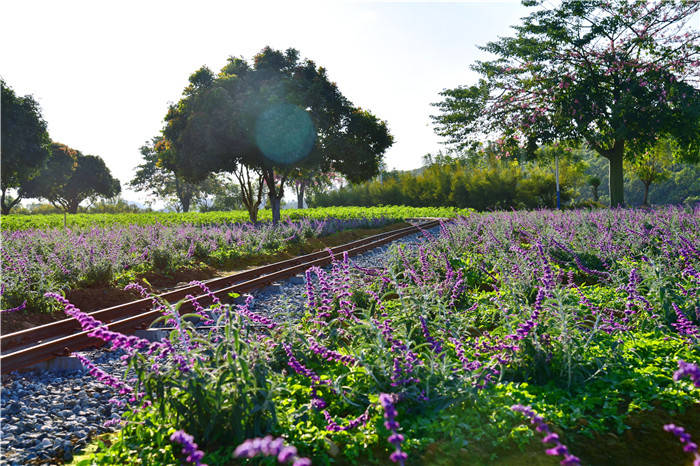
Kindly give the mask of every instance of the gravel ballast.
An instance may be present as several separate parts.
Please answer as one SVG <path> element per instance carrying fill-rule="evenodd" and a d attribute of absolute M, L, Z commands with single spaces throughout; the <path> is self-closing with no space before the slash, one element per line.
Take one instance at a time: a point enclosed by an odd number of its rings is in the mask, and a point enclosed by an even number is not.
<path fill-rule="evenodd" d="M 99 382 L 85 370 L 66 372 L 45 371 L 41 372 L 12 373 L 3 378 L 0 406 L 0 448 L 2 452 L 0 465 L 48 464 L 59 464 L 71 461 L 76 451 L 80 451 L 94 435 L 114 430 L 104 425 L 106 421 L 119 418 L 123 410 L 114 400 L 122 401 L 115 390 Z M 252 310 L 281 320 L 296 319 L 304 313 L 306 287 L 303 279 L 297 276 L 254 293 L 255 300 Z M 414 234 L 350 259 L 355 266 L 362 268 L 382 268 L 385 264 L 388 249 L 398 244 L 414 245 L 424 240 L 422 234 Z M 120 358 L 124 353 L 103 348 L 81 353 L 94 362 L 97 367 L 115 376 L 123 377 L 124 363 Z M 435 227 L 430 233 L 436 234 L 439 228 Z"/>

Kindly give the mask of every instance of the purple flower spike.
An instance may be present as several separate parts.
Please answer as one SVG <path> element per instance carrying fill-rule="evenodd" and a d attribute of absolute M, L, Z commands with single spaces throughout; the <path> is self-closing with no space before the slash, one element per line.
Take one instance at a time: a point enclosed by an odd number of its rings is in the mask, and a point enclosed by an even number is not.
<path fill-rule="evenodd" d="M 188 434 L 183 430 L 179 430 L 171 434 L 170 441 L 183 445 L 182 452 L 183 455 L 187 455 L 186 460 L 189 462 L 193 463 L 197 466 L 208 466 L 200 461 L 204 457 L 204 452 L 198 449 L 198 445 L 194 441 L 193 436 Z"/>
<path fill-rule="evenodd" d="M 403 466 L 407 458 L 407 454 L 401 450 L 400 446 L 404 439 L 403 435 L 399 434 L 396 431 L 400 428 L 399 423 L 395 421 L 395 419 L 397 412 L 394 405 L 395 395 L 383 393 L 379 395 L 379 402 L 384 410 L 385 426 L 391 433 L 387 441 L 395 447 L 395 451 L 390 456 L 390 460 Z"/>
<path fill-rule="evenodd" d="M 295 446 L 285 446 L 283 438 L 274 438 L 269 435 L 263 438 L 247 439 L 234 450 L 234 457 L 239 458 L 251 458 L 258 456 L 276 457 L 279 463 L 293 463 L 293 466 L 311 466 L 311 460 L 307 458 L 299 457 Z"/>
<path fill-rule="evenodd" d="M 20 311 L 25 309 L 27 301 L 25 299 L 24 301 L 21 305 L 14 308 L 7 309 L 3 310 L 0 310 L 0 313 L 8 313 Z"/>
<path fill-rule="evenodd" d="M 671 433 L 677 437 L 678 437 L 681 443 L 684 444 L 683 451 L 689 453 L 693 453 L 694 457 L 694 466 L 700 466 L 700 455 L 698 452 L 698 445 L 692 441 L 690 434 L 687 433 L 683 427 L 672 424 L 668 424 L 663 426 L 664 430 Z"/>
<path fill-rule="evenodd" d="M 555 446 L 546 450 L 545 453 L 552 456 L 562 456 L 565 458 L 559 463 L 562 465 L 580 465 L 580 459 L 569 452 L 568 447 L 560 442 L 559 437 L 556 433 L 552 433 L 550 428 L 545 422 L 543 417 L 539 415 L 529 406 L 518 405 L 511 406 L 512 411 L 518 412 L 530 419 L 531 423 L 536 425 L 536 431 L 546 433 L 542 443 L 554 443 Z"/>
<path fill-rule="evenodd" d="M 132 393 L 133 388 L 118 378 L 107 373 L 96 366 L 87 358 L 79 354 L 73 354 L 89 372 L 94 377 L 99 381 L 111 387 L 118 389 L 120 394 Z"/>
<path fill-rule="evenodd" d="M 683 378 L 688 377 L 690 378 L 696 388 L 700 388 L 700 367 L 697 365 L 680 360 L 678 361 L 679 369 L 674 373 L 673 378 L 675 382 Z"/>

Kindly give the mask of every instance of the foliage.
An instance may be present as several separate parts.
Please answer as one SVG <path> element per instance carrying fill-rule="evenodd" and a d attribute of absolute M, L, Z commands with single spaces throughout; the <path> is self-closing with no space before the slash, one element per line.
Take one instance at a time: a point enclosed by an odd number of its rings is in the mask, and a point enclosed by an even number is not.
<path fill-rule="evenodd" d="M 175 226 L 183 224 L 206 226 L 212 226 L 236 223 L 247 223 L 248 213 L 244 211 L 216 211 L 203 213 L 197 212 L 180 213 L 168 212 L 157 212 L 118 214 L 76 214 L 67 216 L 67 226 L 74 228 L 84 228 L 137 225 L 168 225 Z M 355 219 L 370 219 L 383 218 L 399 220 L 416 217 L 436 217 L 451 218 L 460 214 L 466 214 L 468 211 L 447 207 L 426 208 L 399 206 L 380 206 L 378 207 L 332 207 L 309 209 L 287 209 L 282 212 L 282 219 L 297 220 L 305 219 L 318 220 L 333 218 L 342 220 Z M 62 228 L 64 224 L 64 215 L 10 215 L 2 217 L 1 226 L 3 231 Z M 260 221 L 269 221 L 271 217 L 270 209 L 261 210 Z"/>
<path fill-rule="evenodd" d="M 55 206 L 60 207 L 69 213 L 76 213 L 81 202 L 89 198 L 104 197 L 111 198 L 120 193 L 121 189 L 119 181 L 111 176 L 110 172 L 101 158 L 93 155 L 84 155 L 80 152 L 62 144 L 53 142 L 51 146 L 52 154 L 44 168 L 33 178 L 22 186 L 21 192 L 24 197 L 34 197 L 45 198 Z"/>
<path fill-rule="evenodd" d="M 460 208 L 470 208 L 481 210 L 554 207 L 556 203 L 553 162 L 545 160 L 526 162 L 493 159 L 483 162 L 471 162 L 461 159 L 443 158 L 425 167 L 417 175 L 411 172 L 383 174 L 381 178 L 357 185 L 351 185 L 334 191 L 318 193 L 311 198 L 310 204 L 314 206 L 347 205 L 369 206 L 387 204 L 402 204 L 416 206 L 432 206 L 451 205 Z M 560 178 L 562 201 L 567 202 L 578 195 L 577 189 L 580 185 L 583 165 L 566 161 L 561 163 Z"/>
<path fill-rule="evenodd" d="M 700 359 L 700 331 L 695 310 L 700 304 L 697 213 L 671 208 L 652 211 L 514 212 L 470 215 L 447 224 L 416 248 L 393 247 L 387 266 L 356 271 L 348 259 L 335 262 L 329 270 L 313 268 L 306 271 L 307 313 L 299 319 L 256 313 L 249 298 L 239 306 L 219 303 L 179 319 L 176 309 L 160 307 L 174 329 L 167 341 L 152 343 L 121 339 L 98 329 L 93 333 L 126 349 L 134 382 L 127 392 L 144 394 L 124 417 L 121 438 L 92 457 L 100 464 L 141 442 L 154 455 L 172 454 L 164 435 L 176 429 L 193 433 L 209 464 L 231 464 L 232 452 L 245 436 L 279 435 L 316 463 L 385 464 L 398 443 L 412 462 L 426 464 L 488 464 L 497 459 L 493 451 L 511 451 L 515 445 L 537 449 L 532 431 L 510 407 L 515 404 L 531 405 L 563 440 L 584 462 L 609 443 L 583 441 L 587 436 L 621 434 L 634 428 L 630 416 L 663 410 L 674 414 L 697 404 L 697 387 L 674 376 L 679 360 L 697 363 Z M 682 462 L 676 440 L 655 444 L 669 464 Z M 198 320 L 217 320 L 219 326 L 196 330 Z M 697 417 L 687 428 L 692 432 L 700 428 Z M 90 324 L 73 310 L 69 314 Z"/>
<path fill-rule="evenodd" d="M 0 138 L 2 142 L 1 173 L 1 197 L 0 204 L 2 216 L 9 214 L 11 209 L 19 203 L 22 198 L 21 194 L 13 199 L 7 197 L 7 189 L 20 189 L 28 181 L 37 174 L 44 164 L 50 153 L 49 147 L 50 141 L 47 130 L 47 124 L 42 118 L 39 106 L 32 96 L 17 97 L 10 87 L 6 85 L 5 81 L 0 79 L 2 118 L 0 125 L 2 132 Z"/>
<path fill-rule="evenodd" d="M 537 0 L 526 0 L 525 5 L 540 7 L 515 27 L 515 35 L 489 43 L 481 49 L 496 56 L 493 60 L 477 62 L 472 68 L 483 77 L 477 85 L 442 91 L 444 100 L 436 104 L 442 113 L 434 118 L 437 132 L 459 146 L 469 146 L 486 137 L 500 136 L 499 142 L 508 147 L 525 147 L 531 150 L 538 145 L 555 142 L 578 145 L 584 143 L 609 160 L 611 205 L 624 204 L 622 163 L 624 155 L 635 156 L 656 143 L 656 137 L 670 135 L 677 139 L 687 157 L 696 161 L 700 152 L 700 92 L 697 79 L 700 66 L 700 31 L 690 29 L 688 25 L 700 9 L 700 3 L 677 0 L 646 2 L 627 0 L 566 0 L 554 7 Z"/>
<path fill-rule="evenodd" d="M 152 271 L 164 274 L 171 274 L 176 271 L 208 265 L 230 269 L 239 265 L 242 259 L 276 253 L 291 242 L 326 236 L 335 232 L 355 228 L 373 228 L 383 226 L 396 220 L 382 217 L 363 218 L 359 217 L 342 220 L 330 218 L 311 220 L 284 221 L 275 226 L 271 224 L 226 224 L 209 226 L 186 224 L 167 226 L 159 224 L 139 225 L 114 225 L 104 228 L 97 227 L 45 230 L 24 230 L 12 232 L 2 231 L 2 256 L 0 263 L 3 279 L 3 307 L 15 307 L 27 299 L 27 307 L 32 310 L 49 309 L 43 297 L 45 292 L 77 288 L 114 285 Z"/>
<path fill-rule="evenodd" d="M 644 185 L 644 196 L 642 205 L 648 205 L 648 199 L 649 187 L 653 183 L 665 180 L 670 176 L 669 169 L 673 161 L 674 141 L 666 139 L 657 141 L 655 145 L 647 149 L 633 160 L 631 166 L 631 171 L 635 177 L 639 179 Z"/>
<path fill-rule="evenodd" d="M 177 211 L 188 212 L 191 205 L 199 202 L 215 189 L 218 184 L 216 179 L 210 176 L 198 183 L 191 183 L 159 163 L 160 154 L 156 148 L 164 142 L 161 137 L 156 137 L 140 148 L 144 162 L 137 166 L 135 174 L 128 186 L 137 191 L 148 191 L 152 195 L 158 198 L 169 201 L 176 199 Z"/>
<path fill-rule="evenodd" d="M 285 183 L 298 168 L 319 168 L 323 171 L 336 170 L 352 180 L 359 181 L 375 174 L 384 151 L 394 142 L 385 124 L 367 111 L 354 107 L 328 79 L 325 69 L 308 60 L 301 60 L 298 51 L 291 49 L 282 52 L 265 47 L 250 64 L 241 58 L 231 57 L 217 76 L 204 66 L 193 74 L 180 102 L 169 109 L 163 134 L 171 146 L 162 155 L 163 164 L 180 175 L 193 181 L 201 180 L 211 172 L 232 171 L 240 164 L 261 175 L 266 185 L 274 222 L 279 220 L 279 211 Z"/>
<path fill-rule="evenodd" d="M 127 201 L 118 196 L 113 198 L 99 200 L 85 207 L 79 205 L 78 212 L 90 214 L 117 214 L 147 212 L 151 212 L 151 209 L 147 207 L 142 208 L 138 204 Z M 29 215 L 38 215 L 59 214 L 63 215 L 63 209 L 47 203 L 36 202 L 38 203 L 31 203 L 25 206 L 19 206 L 14 209 L 14 214 Z"/>
<path fill-rule="evenodd" d="M 678 162 L 674 162 L 666 168 L 667 177 L 649 185 L 647 204 L 670 204 L 679 205 L 683 204 L 691 206 L 700 201 L 700 164 Z M 600 201 L 605 202 L 609 201 L 608 178 L 608 170 L 606 161 L 589 150 L 577 150 L 575 155 L 586 165 L 585 176 L 591 176 L 597 178 L 601 181 L 598 191 Z M 625 198 L 630 205 L 643 205 L 645 187 L 643 183 L 634 176 L 634 168 L 627 164 L 629 176 L 625 176 Z M 575 203 L 584 203 L 591 199 L 595 201 L 590 190 L 583 190 L 580 196 L 575 199 Z"/>

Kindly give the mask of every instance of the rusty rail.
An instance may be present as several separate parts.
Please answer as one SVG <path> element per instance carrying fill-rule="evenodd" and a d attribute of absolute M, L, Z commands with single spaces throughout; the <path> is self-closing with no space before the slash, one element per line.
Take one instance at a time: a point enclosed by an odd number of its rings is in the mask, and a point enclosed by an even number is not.
<path fill-rule="evenodd" d="M 316 252 L 226 276 L 206 281 L 207 285 L 216 297 L 226 297 L 231 293 L 245 293 L 265 286 L 275 281 L 291 277 L 314 266 L 324 266 L 332 262 L 331 251 L 335 259 L 341 258 L 346 251 L 350 257 L 360 254 L 408 235 L 438 225 L 439 220 L 432 220 L 419 225 L 410 226 L 361 239 L 323 251 Z M 87 336 L 89 332 L 83 331 L 75 319 L 68 318 L 59 321 L 12 333 L 0 337 L 0 370 L 3 374 L 31 366 L 58 356 L 69 355 L 71 352 L 102 345 L 102 340 Z M 145 328 L 154 320 L 161 315 L 160 311 L 152 309 L 152 299 L 146 298 L 87 313 L 92 317 L 105 323 L 110 330 L 126 333 Z M 198 286 L 188 286 L 157 295 L 160 299 L 172 303 L 182 300 L 188 295 L 193 295 L 195 299 L 203 305 L 211 304 L 211 297 L 202 294 Z M 189 312 L 193 307 L 190 299 L 180 306 L 180 313 Z"/>

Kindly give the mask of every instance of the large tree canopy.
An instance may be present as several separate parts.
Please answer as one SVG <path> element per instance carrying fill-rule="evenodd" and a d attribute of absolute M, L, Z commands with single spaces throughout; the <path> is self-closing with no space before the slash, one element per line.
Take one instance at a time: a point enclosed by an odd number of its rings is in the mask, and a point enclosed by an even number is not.
<path fill-rule="evenodd" d="M 554 142 L 575 145 L 584 143 L 609 160 L 611 205 L 623 205 L 623 157 L 633 157 L 656 143 L 657 136 L 671 136 L 678 142 L 686 159 L 698 159 L 700 135 L 700 32 L 689 27 L 689 21 L 700 9 L 700 3 L 686 0 L 639 1 L 635 0 L 564 0 L 554 8 L 541 8 L 524 18 L 522 24 L 514 27 L 516 34 L 487 44 L 483 49 L 495 55 L 496 59 L 476 63 L 472 68 L 483 76 L 477 85 L 442 91 L 445 100 L 436 104 L 442 113 L 434 117 L 437 134 L 449 137 L 449 142 L 463 148 L 487 138 L 497 138 L 506 151 L 517 146 L 534 149 L 537 145 Z M 526 6 L 542 6 L 541 0 L 523 0 Z"/>
<path fill-rule="evenodd" d="M 221 171 L 232 172 L 239 164 L 261 174 L 266 186 L 275 221 L 279 219 L 280 204 L 286 181 L 300 168 L 319 168 L 323 171 L 336 170 L 352 181 L 367 179 L 375 175 L 384 152 L 394 142 L 385 124 L 369 112 L 354 107 L 328 78 L 325 69 L 308 60 L 301 60 L 297 51 L 293 49 L 282 52 L 267 47 L 255 56 L 252 65 L 240 58 L 231 57 L 217 76 L 204 67 L 193 74 L 181 100 L 169 109 L 163 134 L 172 143 L 174 150 L 166 152 L 163 163 L 191 181 L 202 179 L 212 172 Z"/>
<path fill-rule="evenodd" d="M 93 155 L 84 155 L 80 152 L 60 143 L 51 143 L 51 155 L 45 167 L 32 179 L 22 186 L 21 192 L 24 197 L 33 197 L 44 198 L 57 207 L 61 208 L 70 213 L 76 213 L 79 205 L 83 200 L 93 197 L 113 197 L 120 193 L 121 189 L 119 181 L 111 176 L 110 172 L 101 158 Z"/>
<path fill-rule="evenodd" d="M 8 87 L 4 81 L 0 79 L 1 97 L 0 107 L 1 111 L 0 134 L 1 147 L 0 151 L 1 193 L 0 205 L 2 214 L 6 215 L 22 199 L 20 195 L 11 200 L 7 198 L 7 189 L 18 189 L 39 172 L 50 153 L 49 148 L 50 142 L 46 123 L 42 118 L 38 104 L 31 96 L 17 97 L 12 89 Z"/>

